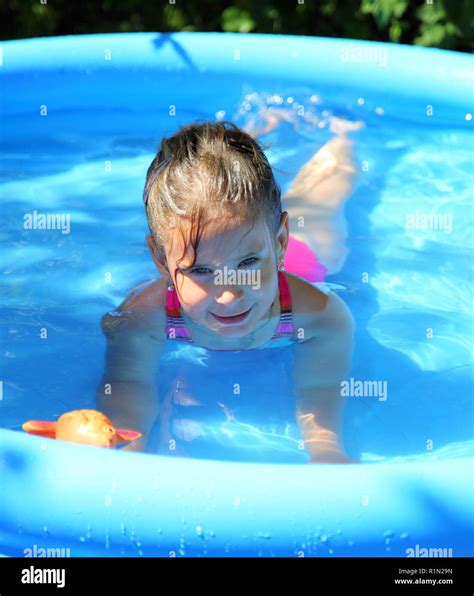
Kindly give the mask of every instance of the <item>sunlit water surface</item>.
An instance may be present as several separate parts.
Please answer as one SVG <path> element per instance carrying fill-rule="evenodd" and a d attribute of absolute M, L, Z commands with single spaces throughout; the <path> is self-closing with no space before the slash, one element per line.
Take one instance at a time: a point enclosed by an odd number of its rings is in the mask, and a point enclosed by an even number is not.
<path fill-rule="evenodd" d="M 389 119 L 390 105 L 372 105 L 352 96 L 336 105 L 322 90 L 298 88 L 281 97 L 256 88 L 237 105 L 224 105 L 220 114 L 192 111 L 171 119 L 156 113 L 124 112 L 59 112 L 42 121 L 36 116 L 10 117 L 2 145 L 5 166 L 1 174 L 2 228 L 1 254 L 3 351 L 3 398 L 0 402 L 1 426 L 18 430 L 27 419 L 54 419 L 67 410 L 95 406 L 95 392 L 102 373 L 105 342 L 98 325 L 102 314 L 116 307 L 133 286 L 157 275 L 145 244 L 147 226 L 141 198 L 146 171 L 161 137 L 198 118 L 228 118 L 243 126 L 263 123 L 257 116 L 262 107 L 277 107 L 291 113 L 303 105 L 309 120 L 300 119 L 297 128 L 286 122 L 261 139 L 272 147 L 267 153 L 284 194 L 297 170 L 333 135 L 328 128 L 331 115 L 365 122 L 365 128 L 351 134 L 362 173 L 345 210 L 349 235 L 349 254 L 342 270 L 326 280 L 348 304 L 358 325 L 351 377 L 356 381 L 386 382 L 385 396 L 350 396 L 345 413 L 344 440 L 348 454 L 368 462 L 450 459 L 473 454 L 471 389 L 472 375 L 472 204 L 472 133 L 463 128 L 439 128 L 431 122 L 415 123 Z M 208 419 L 206 429 L 214 437 L 194 455 L 248 461 L 306 461 L 294 418 L 291 379 L 291 349 L 259 351 L 258 356 L 238 353 L 222 368 L 204 349 L 167 342 L 161 381 L 164 392 L 176 389 L 176 379 L 199 390 L 214 404 L 231 395 L 235 382 L 239 383 L 246 414 L 254 421 L 235 424 Z M 25 229 L 25 215 L 35 212 L 70 214 L 70 231 Z M 437 214 L 438 225 L 422 223 L 428 214 Z"/>

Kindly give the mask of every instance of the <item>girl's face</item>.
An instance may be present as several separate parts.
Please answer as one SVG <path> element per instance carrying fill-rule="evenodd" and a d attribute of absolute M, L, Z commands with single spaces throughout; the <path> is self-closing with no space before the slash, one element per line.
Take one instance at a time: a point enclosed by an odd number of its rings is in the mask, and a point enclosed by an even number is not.
<path fill-rule="evenodd" d="M 284 255 L 288 241 L 288 226 L 287 213 L 283 212 L 276 238 L 272 238 L 265 222 L 258 222 L 252 230 L 250 224 L 243 223 L 231 215 L 214 219 L 205 228 L 201 237 L 195 262 L 192 268 L 192 247 L 188 247 L 188 251 L 180 263 L 185 247 L 181 233 L 175 229 L 170 229 L 166 249 L 167 278 L 178 266 L 175 283 L 182 309 L 193 323 L 226 338 L 242 337 L 256 330 L 268 321 L 272 304 L 275 300 L 278 288 L 277 263 Z M 165 268 L 157 262 L 160 271 L 164 272 Z"/>

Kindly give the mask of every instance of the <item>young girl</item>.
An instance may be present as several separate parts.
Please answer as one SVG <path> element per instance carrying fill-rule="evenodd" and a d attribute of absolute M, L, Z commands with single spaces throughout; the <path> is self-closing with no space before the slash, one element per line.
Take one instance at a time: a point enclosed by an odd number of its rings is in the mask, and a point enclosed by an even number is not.
<path fill-rule="evenodd" d="M 348 141 L 343 134 L 334 138 L 302 168 L 287 194 L 287 211 L 282 210 L 280 190 L 259 142 L 230 122 L 195 122 L 163 141 L 147 172 L 144 201 L 151 234 L 147 238 L 148 247 L 161 277 L 136 288 L 117 309 L 103 316 L 102 327 L 107 339 L 106 369 L 98 393 L 98 407 L 118 426 L 140 431 L 144 437 L 124 449 L 189 456 L 258 461 L 283 461 L 271 455 L 286 450 L 289 444 L 312 462 L 353 462 L 344 453 L 340 438 L 343 401 L 339 391 L 351 365 L 354 325 L 348 309 L 335 292 L 322 292 L 309 282 L 322 281 L 328 269 L 338 270 L 344 257 L 343 232 L 337 232 L 340 207 L 349 193 L 355 172 Z M 195 387 L 185 373 L 186 350 L 177 359 L 166 355 L 170 345 L 194 350 Z M 289 233 L 289 216 L 305 223 L 293 237 Z M 170 386 L 159 388 L 165 372 L 173 377 Z M 313 254 L 318 250 L 328 256 L 324 267 Z M 326 221 L 326 229 L 318 231 L 315 215 Z M 300 433 L 287 432 L 294 420 Z"/>

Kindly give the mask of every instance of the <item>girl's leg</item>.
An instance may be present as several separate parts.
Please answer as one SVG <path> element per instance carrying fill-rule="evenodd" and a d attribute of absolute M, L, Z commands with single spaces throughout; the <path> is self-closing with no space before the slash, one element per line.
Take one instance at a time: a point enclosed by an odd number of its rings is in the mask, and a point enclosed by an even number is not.
<path fill-rule="evenodd" d="M 334 117 L 330 119 L 330 129 L 337 135 L 319 149 L 307 163 L 300 169 L 283 199 L 283 207 L 289 214 L 291 235 L 307 244 L 327 269 L 330 275 L 341 270 L 348 252 L 345 243 L 347 236 L 347 226 L 344 216 L 344 203 L 350 195 L 358 172 L 353 155 L 351 140 L 347 138 L 346 133 L 360 128 L 365 125 L 361 122 L 352 122 Z M 253 129 L 247 132 L 256 138 L 259 134 L 266 134 L 278 126 L 283 119 L 297 126 L 294 113 L 282 110 L 271 109 L 263 114 L 266 124 L 263 129 Z"/>
<path fill-rule="evenodd" d="M 312 158 L 300 169 L 283 199 L 283 207 L 289 214 L 291 235 L 307 244 L 317 256 L 319 261 L 328 269 L 328 274 L 334 274 L 342 269 L 348 252 L 345 243 L 347 236 L 347 225 L 344 215 L 344 204 L 352 192 L 354 182 L 357 175 L 357 168 L 353 157 L 352 142 L 343 134 L 332 139 L 316 152 Z"/>

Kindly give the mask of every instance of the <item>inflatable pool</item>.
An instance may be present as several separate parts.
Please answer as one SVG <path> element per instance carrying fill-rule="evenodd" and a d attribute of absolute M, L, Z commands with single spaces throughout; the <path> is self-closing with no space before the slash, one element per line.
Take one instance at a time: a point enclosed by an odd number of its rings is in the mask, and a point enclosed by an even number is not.
<path fill-rule="evenodd" d="M 472 176 L 469 148 L 472 144 L 472 57 L 451 52 L 336 39 L 224 34 L 151 34 L 147 33 L 22 40 L 2 44 L 2 147 L 4 158 L 1 186 L 3 219 L 1 268 L 4 296 L 2 318 L 7 330 L 0 405 L 0 555 L 23 556 L 31 549 L 68 548 L 71 556 L 171 556 L 411 557 L 430 549 L 454 557 L 473 556 L 473 484 L 471 296 L 466 272 L 471 261 L 469 205 Z M 20 425 L 28 419 L 54 419 L 67 410 L 92 406 L 103 363 L 104 342 L 98 325 L 102 314 L 117 305 L 132 285 L 155 275 L 144 246 L 146 224 L 140 197 L 147 166 L 161 136 L 196 118 L 229 119 L 245 125 L 263 104 L 311 116 L 298 128 L 286 123 L 268 136 L 273 148 L 269 154 L 284 190 L 292 173 L 330 136 L 329 116 L 365 121 L 365 128 L 353 134 L 363 174 L 346 207 L 348 255 L 338 272 L 327 279 L 350 306 L 358 326 L 351 379 L 386 382 L 388 390 L 377 396 L 351 397 L 345 413 L 344 438 L 348 454 L 361 460 L 359 465 L 310 465 L 193 460 L 85 447 L 24 434 Z M 66 215 L 55 228 L 26 227 L 25 214 L 37 222 L 50 212 Z"/>

